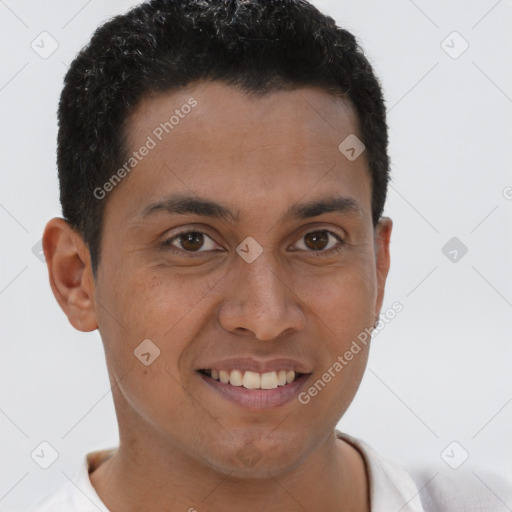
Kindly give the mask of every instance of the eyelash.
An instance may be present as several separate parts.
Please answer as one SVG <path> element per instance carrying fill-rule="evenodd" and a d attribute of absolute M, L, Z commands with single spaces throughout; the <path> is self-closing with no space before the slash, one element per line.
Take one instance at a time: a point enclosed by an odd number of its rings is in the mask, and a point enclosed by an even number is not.
<path fill-rule="evenodd" d="M 185 254 L 191 257 L 198 257 L 203 254 L 212 251 L 188 251 L 184 249 L 179 249 L 172 245 L 172 242 L 181 236 L 190 233 L 199 233 L 211 239 L 206 233 L 194 229 L 190 229 L 178 233 L 167 239 L 162 242 L 162 248 L 170 251 L 176 254 L 181 255 Z M 337 254 L 344 249 L 347 243 L 338 235 L 331 231 L 324 229 L 317 229 L 306 232 L 301 238 L 301 239 L 309 234 L 319 232 L 325 232 L 335 238 L 338 242 L 337 247 L 327 250 L 320 250 L 316 251 L 312 250 L 306 251 L 317 256 L 321 256 Z M 221 251 L 213 251 L 216 252 L 223 252 Z"/>

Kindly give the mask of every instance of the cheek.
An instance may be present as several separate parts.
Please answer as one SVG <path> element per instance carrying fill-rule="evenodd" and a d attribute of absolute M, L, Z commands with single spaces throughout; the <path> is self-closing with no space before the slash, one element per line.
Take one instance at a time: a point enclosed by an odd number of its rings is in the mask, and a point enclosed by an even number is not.
<path fill-rule="evenodd" d="M 118 365 L 123 364 L 125 370 L 138 365 L 139 361 L 134 357 L 134 352 L 143 340 L 150 339 L 160 351 L 157 362 L 176 373 L 181 355 L 202 325 L 205 314 L 204 308 L 207 296 L 216 283 L 205 277 L 172 274 L 169 269 L 143 268 L 135 271 L 118 274 L 111 281 L 112 285 L 104 288 L 104 292 L 99 295 L 98 299 L 104 306 L 101 316 L 100 329 L 106 350 L 112 354 L 111 361 Z M 130 278 L 120 278 L 121 274 Z"/>
<path fill-rule="evenodd" d="M 304 280 L 298 289 L 303 290 L 304 301 L 307 305 L 319 339 L 323 341 L 322 350 L 318 351 L 320 359 L 319 370 L 316 379 L 324 379 L 329 382 L 321 393 L 322 399 L 315 405 L 323 410 L 323 414 L 330 417 L 335 423 L 346 410 L 356 394 L 366 367 L 370 343 L 370 329 L 373 324 L 373 314 L 376 289 L 376 283 L 370 254 L 358 255 L 357 263 L 352 262 L 332 273 L 328 276 L 318 277 L 313 280 Z M 323 384 L 319 382 L 317 389 L 323 389 Z"/>
<path fill-rule="evenodd" d="M 149 419 L 158 417 L 163 422 L 168 421 L 169 411 L 182 410 L 187 407 L 187 394 L 182 391 L 187 388 L 190 375 L 181 371 L 187 366 L 179 363 L 203 325 L 205 299 L 212 286 L 210 279 L 195 279 L 190 276 L 167 276 L 165 270 L 143 270 L 126 274 L 131 278 L 112 280 L 112 286 L 105 286 L 98 295 L 98 302 L 102 302 L 100 328 L 110 373 L 118 383 L 119 400 L 129 402 L 131 406 Z M 167 404 L 166 410 L 162 410 L 161 403 Z"/>
<path fill-rule="evenodd" d="M 313 319 L 316 317 L 326 330 L 326 339 L 330 340 L 335 344 L 343 345 L 373 323 L 373 314 L 376 295 L 376 278 L 371 262 L 360 259 L 360 263 L 352 263 L 326 275 L 299 280 L 297 284 L 298 295 L 313 313 Z"/>

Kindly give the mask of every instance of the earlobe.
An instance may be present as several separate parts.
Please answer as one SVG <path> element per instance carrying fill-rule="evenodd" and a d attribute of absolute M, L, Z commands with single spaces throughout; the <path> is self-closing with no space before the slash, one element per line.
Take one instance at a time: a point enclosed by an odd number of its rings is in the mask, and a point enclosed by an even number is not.
<path fill-rule="evenodd" d="M 376 322 L 380 314 L 383 301 L 386 281 L 390 266 L 390 240 L 393 224 L 392 220 L 387 217 L 382 217 L 379 222 L 375 230 L 375 242 L 376 264 L 377 288 L 377 293 L 375 311 Z"/>
<path fill-rule="evenodd" d="M 43 248 L 48 268 L 50 285 L 57 301 L 68 318 L 69 322 L 78 330 L 85 332 L 93 331 L 98 327 L 94 301 L 94 281 L 91 267 L 89 250 L 82 237 L 63 218 L 53 218 L 46 225 L 43 236 Z"/>

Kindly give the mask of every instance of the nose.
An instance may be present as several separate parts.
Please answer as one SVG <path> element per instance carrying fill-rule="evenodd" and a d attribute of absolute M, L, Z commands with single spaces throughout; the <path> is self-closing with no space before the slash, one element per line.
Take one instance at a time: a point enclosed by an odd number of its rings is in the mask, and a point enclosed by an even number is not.
<path fill-rule="evenodd" d="M 251 264 L 239 259 L 236 263 L 227 287 L 226 296 L 220 307 L 219 318 L 220 325 L 227 331 L 237 334 L 256 338 L 260 340 L 272 340 L 303 329 L 305 325 L 305 317 L 303 305 L 294 290 L 293 282 L 288 273 L 278 269 L 272 258 L 262 254 Z"/>

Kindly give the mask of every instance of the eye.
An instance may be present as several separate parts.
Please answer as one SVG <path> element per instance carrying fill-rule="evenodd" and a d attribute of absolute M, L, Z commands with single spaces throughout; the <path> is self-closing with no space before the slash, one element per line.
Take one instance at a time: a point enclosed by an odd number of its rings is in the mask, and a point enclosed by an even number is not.
<path fill-rule="evenodd" d="M 337 235 L 327 230 L 318 230 L 316 231 L 312 231 L 304 235 L 294 247 L 300 250 L 305 250 L 311 252 L 328 252 L 340 250 L 345 242 Z"/>
<path fill-rule="evenodd" d="M 180 233 L 168 239 L 163 242 L 163 246 L 167 247 L 171 246 L 176 247 L 182 251 L 191 252 L 205 252 L 215 250 L 219 247 L 209 236 L 204 233 L 196 231 L 189 231 Z"/>

